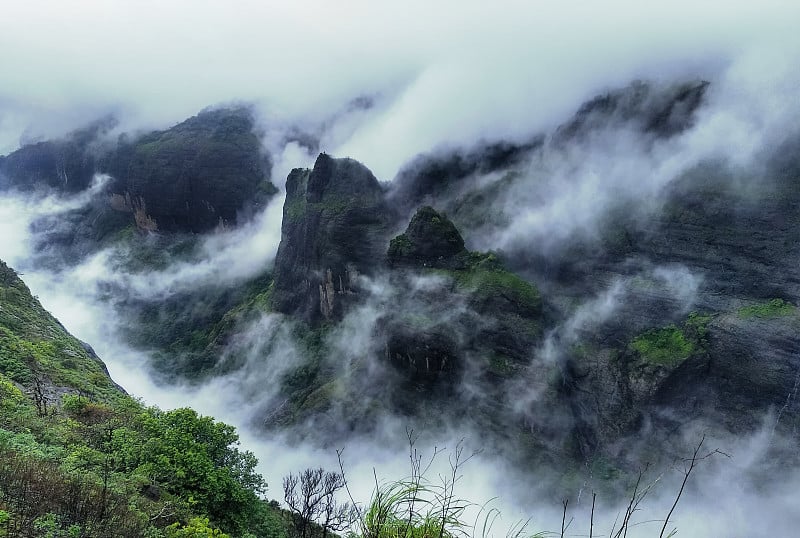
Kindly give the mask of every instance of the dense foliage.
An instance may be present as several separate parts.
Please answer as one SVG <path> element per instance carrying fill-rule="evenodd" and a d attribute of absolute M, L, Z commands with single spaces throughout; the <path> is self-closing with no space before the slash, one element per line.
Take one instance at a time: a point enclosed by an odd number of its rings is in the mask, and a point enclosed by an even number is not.
<path fill-rule="evenodd" d="M 187 408 L 165 411 L 147 406 L 122 392 L 109 378 L 101 361 L 85 346 L 68 334 L 41 306 L 15 272 L 0 261 L 0 536 L 85 537 L 155 537 L 248 535 L 279 536 L 285 534 L 285 517 L 276 506 L 261 499 L 267 484 L 255 470 L 256 460 L 252 453 L 240 450 L 236 429 Z"/>

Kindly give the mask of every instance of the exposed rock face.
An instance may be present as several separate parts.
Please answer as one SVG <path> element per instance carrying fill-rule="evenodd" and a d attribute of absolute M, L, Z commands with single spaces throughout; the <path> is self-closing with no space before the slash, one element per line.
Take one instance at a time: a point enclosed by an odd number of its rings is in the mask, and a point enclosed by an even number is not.
<path fill-rule="evenodd" d="M 256 210 L 276 191 L 269 181 L 270 163 L 260 148 L 259 140 L 253 132 L 253 122 L 247 109 L 206 111 L 167 130 L 154 132 L 132 141 L 122 140 L 117 150 L 101 162 L 103 169 L 116 179 L 109 188 L 112 208 L 132 213 L 137 226 L 143 230 L 204 232 L 220 225 L 234 225 L 243 212 Z"/>
<path fill-rule="evenodd" d="M 275 262 L 275 282 L 272 300 L 274 308 L 281 312 L 295 314 L 309 321 L 334 318 L 341 315 L 350 295 L 357 291 L 357 276 L 361 273 L 370 273 L 377 268 L 383 258 L 390 228 L 391 213 L 384 200 L 384 191 L 374 176 L 366 167 L 351 159 L 336 159 L 321 153 L 312 170 L 294 169 L 287 178 L 281 240 Z"/>

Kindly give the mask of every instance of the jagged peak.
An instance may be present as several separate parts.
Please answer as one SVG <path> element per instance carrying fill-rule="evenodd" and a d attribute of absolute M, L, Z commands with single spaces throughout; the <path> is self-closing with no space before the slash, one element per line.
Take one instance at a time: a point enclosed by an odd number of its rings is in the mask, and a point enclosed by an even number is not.
<path fill-rule="evenodd" d="M 320 201 L 324 196 L 331 194 L 346 196 L 362 196 L 374 194 L 382 194 L 382 188 L 377 179 L 367 167 L 358 161 L 350 158 L 335 158 L 323 152 L 319 154 L 309 175 L 306 190 L 308 202 Z"/>

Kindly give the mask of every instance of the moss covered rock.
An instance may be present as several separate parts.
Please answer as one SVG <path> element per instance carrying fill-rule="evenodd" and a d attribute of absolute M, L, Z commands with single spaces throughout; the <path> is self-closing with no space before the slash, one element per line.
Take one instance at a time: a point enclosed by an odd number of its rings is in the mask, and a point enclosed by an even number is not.
<path fill-rule="evenodd" d="M 405 233 L 394 238 L 390 243 L 387 255 L 391 266 L 406 266 L 440 268 L 462 268 L 466 266 L 467 251 L 465 247 L 463 238 L 455 226 L 446 215 L 439 213 L 430 206 L 424 206 L 417 211 L 411 220 Z"/>

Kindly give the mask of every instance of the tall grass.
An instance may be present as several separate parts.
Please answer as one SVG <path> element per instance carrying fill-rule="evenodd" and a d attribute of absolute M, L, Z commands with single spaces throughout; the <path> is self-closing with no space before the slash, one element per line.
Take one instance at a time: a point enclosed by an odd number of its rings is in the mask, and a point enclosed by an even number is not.
<path fill-rule="evenodd" d="M 356 507 L 353 526 L 348 534 L 349 538 L 488 538 L 494 535 L 494 525 L 500 515 L 499 510 L 467 501 L 455 494 L 455 487 L 461 477 L 461 468 L 475 453 L 465 456 L 461 442 L 449 457 L 449 474 L 437 474 L 435 479 L 429 478 L 432 464 L 441 451 L 435 450 L 433 456 L 424 463 L 414 447 L 413 433 L 409 432 L 411 472 L 408 476 L 399 480 L 380 482 L 375 473 L 375 486 L 369 503 L 363 507 L 351 499 Z M 701 455 L 705 440 L 703 436 L 690 457 L 678 460 L 679 470 L 683 475 L 681 484 L 667 515 L 662 518 L 648 518 L 648 523 L 657 523 L 661 526 L 658 538 L 671 538 L 677 534 L 677 528 L 670 525 L 674 511 L 696 466 L 702 461 L 717 454 L 727 455 L 717 449 Z M 608 538 L 627 538 L 629 530 L 636 526 L 634 515 L 641 510 L 642 503 L 660 480 L 660 476 L 647 485 L 642 482 L 646 469 L 640 472 L 631 493 L 626 508 L 616 517 Z M 529 529 L 530 520 L 517 522 L 503 534 L 508 538 L 528 538 L 565 537 L 575 518 L 568 518 L 569 502 L 565 499 L 560 531 L 533 531 Z M 593 492 L 588 529 L 584 532 L 571 530 L 569 536 L 597 537 L 595 526 L 595 496 Z M 337 451 L 342 477 L 345 473 L 342 452 Z M 471 523 L 467 520 L 473 509 L 477 514 Z M 345 476 L 345 486 L 350 494 Z"/>

